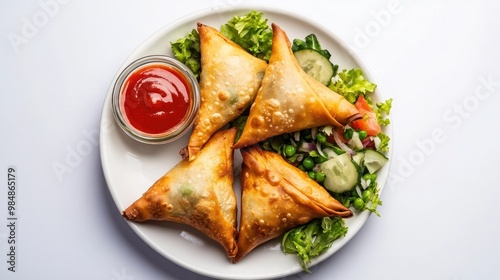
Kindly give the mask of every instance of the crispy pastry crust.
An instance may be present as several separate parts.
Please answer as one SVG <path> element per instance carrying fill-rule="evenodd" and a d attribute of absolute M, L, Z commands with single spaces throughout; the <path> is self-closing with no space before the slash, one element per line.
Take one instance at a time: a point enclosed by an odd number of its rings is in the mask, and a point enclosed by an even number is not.
<path fill-rule="evenodd" d="M 241 47 L 222 35 L 219 31 L 209 26 L 198 23 L 198 30 L 200 37 L 201 65 L 200 88 L 201 100 L 199 112 L 194 124 L 192 133 L 189 140 L 188 147 L 189 159 L 193 160 L 213 133 L 242 114 L 244 110 L 250 106 L 254 100 L 261 83 L 267 65 L 265 61 L 251 55 Z"/>
<path fill-rule="evenodd" d="M 236 235 L 237 237 L 236 220 L 237 212 L 236 199 L 233 187 L 233 151 L 230 147 L 234 142 L 237 129 L 233 128 L 228 130 L 216 132 L 201 151 L 196 159 L 192 161 L 184 159 L 175 166 L 157 181 L 136 201 L 125 210 L 122 214 L 125 219 L 136 222 L 141 222 L 149 220 L 170 221 L 189 225 L 199 230 L 222 245 L 226 251 L 228 258 L 233 258 L 237 252 Z"/>
<path fill-rule="evenodd" d="M 242 202 L 238 241 L 238 253 L 232 262 L 237 262 L 257 246 L 283 234 L 287 231 L 299 225 L 304 224 L 315 218 L 336 216 L 347 218 L 353 215 L 351 211 L 336 200 L 324 189 L 302 171 L 285 161 L 279 154 L 263 150 L 256 145 L 241 150 L 243 158 L 241 179 L 242 191 Z"/>
<path fill-rule="evenodd" d="M 273 42 L 270 60 L 261 85 L 254 102 L 251 107 L 249 116 L 240 139 L 233 147 L 240 148 L 254 144 L 273 136 L 319 126 L 326 125 L 342 126 L 353 120 L 361 117 L 354 105 L 348 102 L 345 98 L 331 90 L 304 72 L 298 63 L 291 49 L 291 45 L 286 33 L 275 24 L 272 24 L 273 30 Z"/>

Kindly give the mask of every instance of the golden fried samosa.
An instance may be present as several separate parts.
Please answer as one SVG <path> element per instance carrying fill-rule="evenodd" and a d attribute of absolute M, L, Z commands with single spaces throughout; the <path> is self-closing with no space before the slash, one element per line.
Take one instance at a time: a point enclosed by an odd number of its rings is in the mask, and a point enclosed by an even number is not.
<path fill-rule="evenodd" d="M 291 49 L 291 45 L 286 33 L 275 24 L 272 24 L 273 30 L 273 38 L 271 56 L 260 88 L 254 102 L 251 107 L 249 116 L 240 138 L 232 148 L 240 148 L 254 144 L 273 136 L 318 126 L 327 125 L 342 126 L 353 120 L 361 117 L 355 106 L 342 97 L 308 75 L 300 66 Z"/>
<path fill-rule="evenodd" d="M 238 239 L 238 252 L 232 262 L 237 262 L 258 245 L 281 235 L 293 228 L 306 223 L 315 218 L 337 216 L 346 218 L 352 216 L 352 212 L 335 199 L 321 186 L 313 180 L 304 172 L 284 160 L 279 154 L 263 150 L 258 145 L 254 145 L 240 150 L 243 158 L 241 177 L 242 196 L 241 201 L 241 214 Z"/>
<path fill-rule="evenodd" d="M 237 251 L 236 239 L 237 233 L 237 212 L 236 199 L 233 187 L 233 152 L 231 148 L 237 131 L 234 127 L 227 130 L 218 131 L 213 135 L 195 160 L 191 161 L 184 159 L 175 166 L 157 181 L 136 201 L 122 213 L 123 217 L 131 221 L 140 222 L 149 220 L 170 221 L 189 225 L 199 230 L 222 245 L 226 251 L 228 258 L 233 258 Z"/>
<path fill-rule="evenodd" d="M 243 113 L 243 111 L 251 105 L 261 84 L 262 78 L 268 63 L 251 55 L 241 47 L 224 36 L 214 28 L 198 23 L 198 30 L 200 38 L 201 65 L 200 84 L 201 101 L 199 110 L 188 145 L 189 160 L 193 160 L 197 154 L 213 133 Z"/>

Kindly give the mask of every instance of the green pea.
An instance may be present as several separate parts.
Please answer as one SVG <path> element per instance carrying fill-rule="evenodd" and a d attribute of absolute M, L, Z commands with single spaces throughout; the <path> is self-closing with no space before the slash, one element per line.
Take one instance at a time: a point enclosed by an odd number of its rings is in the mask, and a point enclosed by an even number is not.
<path fill-rule="evenodd" d="M 309 171 L 308 174 L 308 175 L 311 179 L 316 180 L 317 172 L 313 171 Z"/>
<path fill-rule="evenodd" d="M 372 193 L 369 189 L 365 189 L 367 190 L 362 191 L 362 198 L 365 202 L 366 201 L 371 198 L 372 194 Z"/>
<path fill-rule="evenodd" d="M 371 180 L 372 182 L 376 180 L 377 178 L 377 176 L 374 172 L 373 174 L 367 173 L 368 174 L 364 174 L 363 177 L 364 180 Z"/>
<path fill-rule="evenodd" d="M 357 210 L 361 210 L 365 207 L 365 203 L 362 198 L 356 198 L 353 203 L 354 208 Z"/>
<path fill-rule="evenodd" d="M 353 135 L 354 131 L 353 129 L 348 129 L 344 131 L 343 135 L 345 139 L 351 139 Z"/>
<path fill-rule="evenodd" d="M 286 145 L 285 148 L 285 154 L 287 157 L 291 157 L 291 156 L 295 155 L 296 151 L 296 148 L 294 146 L 290 145 Z"/>
<path fill-rule="evenodd" d="M 368 136 L 366 131 L 365 130 L 361 130 L 357 133 L 359 133 L 359 139 L 362 140 L 363 140 Z"/>
<path fill-rule="evenodd" d="M 314 167 L 315 163 L 312 157 L 308 157 L 303 160 L 302 165 L 308 170 L 310 170 Z"/>
<path fill-rule="evenodd" d="M 316 172 L 316 181 L 321 184 L 323 183 L 326 177 L 326 176 L 323 172 L 319 171 L 320 172 Z"/>
<path fill-rule="evenodd" d="M 318 142 L 321 143 L 325 143 L 327 141 L 327 137 L 322 133 L 318 133 L 316 137 Z"/>
<path fill-rule="evenodd" d="M 298 167 L 300 170 L 305 171 L 307 170 L 305 168 L 301 163 Z"/>

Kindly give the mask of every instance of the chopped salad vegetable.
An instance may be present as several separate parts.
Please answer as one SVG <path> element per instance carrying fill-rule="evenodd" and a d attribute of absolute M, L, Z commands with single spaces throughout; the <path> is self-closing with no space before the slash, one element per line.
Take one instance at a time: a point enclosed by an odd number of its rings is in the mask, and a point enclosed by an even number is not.
<path fill-rule="evenodd" d="M 194 28 L 190 33 L 174 42 L 170 43 L 175 57 L 181 62 L 185 64 L 193 73 L 198 80 L 201 70 L 201 64 L 200 60 L 201 58 L 199 34 Z"/>
<path fill-rule="evenodd" d="M 315 34 L 311 34 L 305 37 L 305 40 L 297 39 L 293 40 L 292 50 L 297 60 L 305 72 L 323 84 L 327 86 L 331 83 L 332 78 L 337 74 L 338 69 L 338 65 L 335 65 L 330 62 L 331 55 L 329 51 L 325 49 L 322 49 L 321 45 Z"/>
<path fill-rule="evenodd" d="M 360 94 L 371 93 L 376 89 L 376 85 L 368 81 L 364 78 L 362 70 L 358 68 L 347 70 L 345 69 L 338 73 L 337 80 L 329 85 L 329 88 L 338 93 L 342 95 L 351 103 L 355 103 L 358 98 Z"/>
<path fill-rule="evenodd" d="M 285 234 L 282 240 L 282 248 L 285 253 L 296 254 L 300 257 L 300 262 L 302 267 L 305 271 L 310 272 L 307 266 L 311 261 L 311 259 L 319 255 L 329 248 L 330 248 L 335 240 L 346 235 L 348 229 L 341 218 L 337 217 L 331 218 L 327 217 L 320 219 L 316 219 L 305 225 L 300 226 L 289 231 Z"/>
<path fill-rule="evenodd" d="M 331 53 L 326 49 L 322 49 L 321 45 L 315 34 L 308 34 L 310 35 L 306 36 L 304 40 L 299 39 L 295 39 L 293 40 L 292 51 L 295 52 L 302 50 L 314 50 L 318 52 L 323 56 L 328 59 L 330 59 L 331 55 Z"/>
<path fill-rule="evenodd" d="M 227 23 L 221 26 L 221 33 L 245 49 L 253 55 L 264 60 L 268 61 L 271 53 L 272 37 L 272 31 L 267 22 L 268 20 L 263 18 L 263 12 L 252 11 L 247 14 L 242 16 L 235 16 Z"/>
<path fill-rule="evenodd" d="M 366 132 L 368 136 L 375 136 L 379 134 L 382 130 L 377 118 L 377 115 L 375 114 L 363 95 L 360 95 L 355 103 L 354 103 L 356 108 L 363 117 L 362 119 L 356 120 L 351 123 L 352 127 L 358 130 L 361 130 Z"/>

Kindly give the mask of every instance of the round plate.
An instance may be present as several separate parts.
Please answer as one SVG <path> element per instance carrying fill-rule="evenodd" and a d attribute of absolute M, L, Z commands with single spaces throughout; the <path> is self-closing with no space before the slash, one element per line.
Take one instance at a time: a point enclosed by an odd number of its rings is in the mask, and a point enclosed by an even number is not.
<path fill-rule="evenodd" d="M 256 248 L 236 264 L 229 262 L 221 246 L 193 228 L 184 225 L 167 222 L 128 223 L 139 237 L 155 250 L 171 261 L 187 269 L 203 275 L 221 279 L 260 279 L 281 277 L 302 271 L 296 255 L 286 255 L 281 251 L 280 238 L 268 242 Z M 173 143 L 158 146 L 139 143 L 124 134 L 118 127 L 113 118 L 111 105 L 112 85 L 106 97 L 102 114 L 100 143 L 103 172 L 113 199 L 120 213 L 137 199 L 157 180 L 181 160 L 179 150 L 187 145 L 190 132 Z M 239 6 L 226 9 L 202 11 L 185 17 L 159 30 L 139 46 L 128 58 L 117 72 L 112 84 L 121 70 L 134 60 L 143 56 L 154 54 L 163 54 L 172 55 L 170 43 L 184 36 L 196 27 L 196 23 L 200 22 L 214 27 L 218 29 L 235 15 L 243 15 L 252 10 L 258 10 L 263 12 L 269 23 L 276 23 L 285 31 L 291 40 L 298 38 L 302 39 L 312 33 L 316 34 L 323 47 L 332 53 L 332 61 L 342 69 L 357 67 L 363 68 L 367 79 L 376 82 L 366 68 L 350 49 L 325 27 L 320 26 L 296 14 L 272 8 Z M 345 220 L 349 229 L 346 236 L 336 241 L 328 251 L 313 260 L 312 265 L 317 264 L 333 254 L 347 243 L 361 228 L 370 214 L 366 212 Z M 378 172 L 379 186 L 382 190 L 388 177 L 389 163 Z M 239 169 L 241 162 L 241 154 L 235 150 L 235 167 Z M 238 198 L 241 193 L 238 175 L 234 187 Z M 384 101 L 378 89 L 373 96 L 374 101 Z M 384 132 L 392 138 L 391 126 L 384 127 Z"/>

